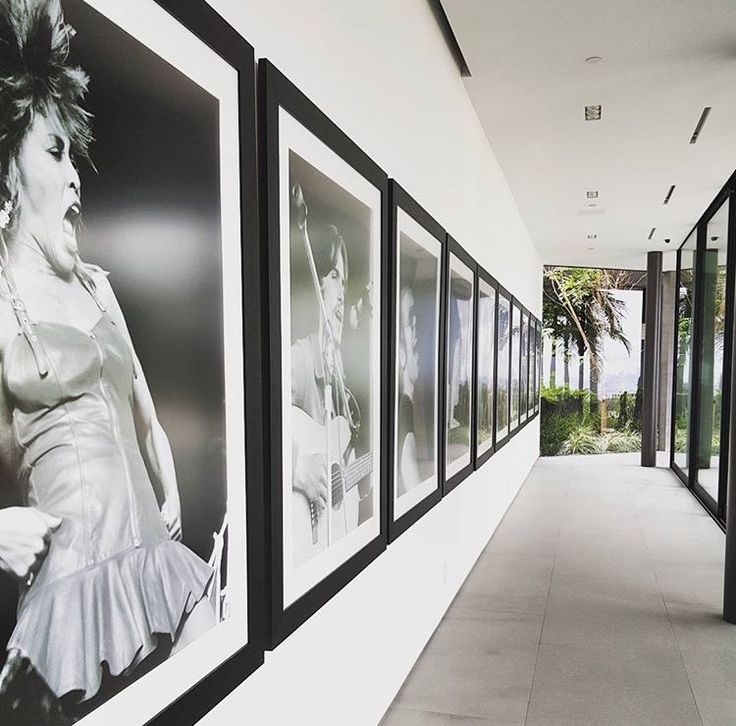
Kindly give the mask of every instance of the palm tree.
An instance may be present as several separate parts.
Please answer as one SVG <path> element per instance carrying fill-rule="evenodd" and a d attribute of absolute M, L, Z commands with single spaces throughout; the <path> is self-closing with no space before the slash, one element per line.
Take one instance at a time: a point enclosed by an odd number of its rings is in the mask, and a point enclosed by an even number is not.
<path fill-rule="evenodd" d="M 603 341 L 605 336 L 622 343 L 630 354 L 631 346 L 623 331 L 623 321 L 626 310 L 625 303 L 617 299 L 610 290 L 614 282 L 607 271 L 598 269 L 557 267 L 546 271 L 545 275 L 551 285 L 545 299 L 553 310 L 563 310 L 571 326 L 572 336 L 577 344 L 579 356 L 579 384 L 582 389 L 582 381 L 584 356 L 587 351 L 590 362 L 590 391 L 597 397 L 599 376 L 602 371 L 601 357 Z"/>

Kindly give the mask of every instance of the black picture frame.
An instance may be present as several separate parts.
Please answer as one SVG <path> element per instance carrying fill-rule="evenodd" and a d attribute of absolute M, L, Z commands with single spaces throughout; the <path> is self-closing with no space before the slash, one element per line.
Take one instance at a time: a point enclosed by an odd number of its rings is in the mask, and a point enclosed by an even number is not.
<path fill-rule="evenodd" d="M 442 424 L 442 436 L 444 441 L 442 467 L 442 478 L 443 496 L 446 496 L 474 471 L 475 411 L 475 328 L 476 324 L 475 313 L 475 291 L 477 287 L 477 264 L 473 258 L 451 235 L 447 234 L 445 270 L 446 270 L 443 297 L 445 301 L 443 347 Z M 450 311 L 449 306 L 452 254 L 471 271 L 473 279 L 471 314 L 472 327 L 470 339 L 472 349 L 470 352 L 472 368 L 468 383 L 469 393 L 469 462 L 449 477 L 447 471 L 447 445 L 446 441 L 448 428 L 447 413 L 448 384 L 449 324 Z"/>
<path fill-rule="evenodd" d="M 511 435 L 510 407 L 511 391 L 511 316 L 514 297 L 508 290 L 497 282 L 497 308 L 495 336 L 496 340 L 496 389 L 495 393 L 496 399 L 496 421 L 494 433 L 495 450 L 497 451 L 509 442 Z M 507 335 L 505 361 L 501 361 L 499 354 L 500 350 L 501 320 L 501 300 L 508 302 L 508 312 Z M 501 383 L 498 373 L 501 365 L 504 365 L 505 381 L 505 405 L 501 403 L 500 390 Z M 499 436 L 499 414 L 502 404 L 504 408 L 506 424 L 504 432 Z"/>
<path fill-rule="evenodd" d="M 382 282 L 388 279 L 388 177 L 378 165 L 269 61 L 258 61 L 260 141 L 261 237 L 264 260 L 267 264 L 266 308 L 268 312 L 268 330 L 263 342 L 269 379 L 264 427 L 270 438 L 269 467 L 267 477 L 266 504 L 270 523 L 269 578 L 270 603 L 268 649 L 274 648 L 318 610 L 357 575 L 385 549 L 387 542 L 387 480 L 388 444 L 386 418 L 388 403 L 388 385 L 380 387 L 380 454 L 379 472 L 380 504 L 378 513 L 379 531 L 374 538 L 288 606 L 284 608 L 283 529 L 282 399 L 281 374 L 282 370 L 281 315 L 279 171 L 279 111 L 282 107 L 293 119 L 379 191 L 381 200 L 380 227 L 380 271 Z M 388 296 L 384 294 L 374 304 L 381 317 L 381 333 L 380 380 L 385 384 L 388 380 L 389 359 L 386 342 L 388 331 Z"/>
<path fill-rule="evenodd" d="M 228 659 L 148 722 L 150 726 L 192 726 L 199 721 L 263 663 L 266 632 L 265 508 L 262 483 L 265 470 L 262 412 L 263 402 L 260 383 L 262 374 L 260 345 L 255 342 L 261 340 L 261 287 L 257 185 L 255 54 L 253 47 L 204 0 L 153 0 L 238 72 L 239 111 L 241 228 L 243 297 L 243 341 L 255 341 L 243 349 L 245 388 L 247 537 L 248 597 L 248 644 Z"/>
<path fill-rule="evenodd" d="M 475 294 L 475 337 L 474 386 L 476 406 L 476 410 L 473 445 L 474 453 L 474 469 L 478 469 L 493 456 L 496 450 L 496 418 L 498 406 L 497 401 L 497 388 L 498 318 L 498 305 L 499 299 L 498 284 L 494 277 L 478 263 L 477 268 L 477 280 Z M 489 448 L 481 452 L 479 450 L 478 415 L 480 376 L 479 368 L 480 356 L 480 287 L 483 282 L 491 287 L 493 299 L 493 328 L 492 346 L 493 352 L 492 369 L 492 380 L 491 384 L 493 393 L 492 399 L 493 404 L 491 435 L 491 442 Z"/>
<path fill-rule="evenodd" d="M 520 428 L 528 424 L 529 414 L 528 404 L 529 400 L 529 376 L 531 368 L 529 355 L 531 338 L 531 328 L 530 324 L 531 318 L 529 311 L 524 307 L 522 307 L 520 334 L 520 395 L 519 406 Z"/>
<path fill-rule="evenodd" d="M 193 683 L 189 679 L 185 687 L 177 677 L 177 666 L 173 658 L 166 663 L 170 676 L 166 681 L 165 705 L 145 703 L 146 713 L 134 717 L 128 712 L 126 722 L 151 726 L 193 726 L 263 663 L 265 627 L 265 536 L 262 482 L 263 478 L 261 388 L 258 382 L 261 375 L 260 320 L 260 294 L 255 97 L 255 50 L 205 0 L 147 0 L 146 9 L 164 11 L 171 22 L 179 25 L 216 55 L 237 74 L 237 88 L 232 99 L 237 108 L 239 198 L 234 200 L 240 215 L 239 228 L 233 228 L 241 253 L 242 267 L 234 272 L 242 287 L 242 297 L 237 303 L 249 315 L 243 315 L 242 341 L 257 341 L 237 352 L 243 359 L 244 420 L 239 422 L 244 430 L 245 481 L 232 481 L 238 489 L 242 485 L 246 507 L 238 516 L 244 516 L 247 578 L 247 641 L 235 653 L 223 654 L 215 666 Z M 157 666 L 148 674 L 144 674 L 122 692 L 131 694 L 162 666 Z M 103 17 L 108 17 L 91 3 L 81 2 L 77 6 L 87 8 Z M 122 30 L 135 41 L 143 42 L 128 30 Z M 95 709 L 88 715 L 91 720 L 98 714 Z M 199 639 L 187 647 L 196 647 Z"/>
<path fill-rule="evenodd" d="M 446 231 L 395 179 L 389 181 L 389 276 L 390 282 L 386 287 L 389 297 L 389 332 L 388 339 L 390 367 L 389 384 L 389 453 L 388 461 L 389 483 L 387 499 L 388 513 L 388 542 L 393 542 L 442 499 L 442 464 L 444 460 L 443 400 L 443 344 L 445 328 L 445 312 L 446 300 L 443 292 L 445 288 Z M 398 236 L 398 214 L 400 208 L 438 242 L 441 251 L 438 260 L 439 290 L 437 315 L 438 327 L 436 358 L 437 374 L 435 378 L 437 407 L 435 447 L 437 479 L 437 488 L 399 517 L 395 519 L 396 458 L 398 454 L 395 444 L 396 430 L 396 404 L 397 388 L 396 377 L 397 355 L 397 311 L 399 306 L 397 268 L 399 263 L 400 243 Z"/>
<path fill-rule="evenodd" d="M 510 360 L 509 397 L 509 436 L 512 437 L 517 433 L 520 428 L 519 406 L 520 358 L 521 305 L 516 297 L 512 297 L 511 303 L 510 326 L 510 346 L 509 350 Z M 519 326 L 518 340 L 514 344 L 514 327 L 517 317 L 519 318 L 518 324 Z M 517 385 L 517 389 L 515 394 L 513 390 L 514 384 L 513 375 L 516 367 Z M 516 417 L 514 417 L 513 410 L 513 402 L 515 397 L 516 399 Z M 518 360 L 514 361 L 515 347 L 517 348 Z"/>

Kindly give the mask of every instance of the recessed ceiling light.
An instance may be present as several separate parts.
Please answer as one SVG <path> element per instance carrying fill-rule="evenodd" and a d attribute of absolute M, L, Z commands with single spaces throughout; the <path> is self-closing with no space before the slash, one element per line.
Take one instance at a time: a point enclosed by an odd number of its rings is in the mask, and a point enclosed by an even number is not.
<path fill-rule="evenodd" d="M 586 192 L 587 199 L 591 199 L 598 198 L 599 194 L 600 193 L 596 190 L 590 190 Z"/>
<path fill-rule="evenodd" d="M 706 121 L 711 111 L 712 107 L 705 107 L 703 110 L 692 135 L 689 143 L 692 144 L 696 143 Z"/>
<path fill-rule="evenodd" d="M 595 250 L 595 247 L 591 247 L 593 246 L 589 247 L 588 248 L 589 251 Z"/>
<path fill-rule="evenodd" d="M 597 64 L 603 62 L 603 58 L 600 56 L 595 55 L 586 58 L 584 62 L 592 64 Z"/>
<path fill-rule="evenodd" d="M 589 203 L 588 202 L 587 207 L 595 207 L 598 205 L 595 203 Z"/>
<path fill-rule="evenodd" d="M 676 185 L 673 184 L 669 189 L 664 199 L 663 204 L 665 205 L 669 204 L 670 200 L 675 189 Z"/>
<path fill-rule="evenodd" d="M 602 106 L 600 104 L 585 106 L 585 121 L 599 120 L 601 119 L 602 111 Z"/>
<path fill-rule="evenodd" d="M 652 227 L 647 239 L 650 240 L 652 239 L 656 230 L 656 227 Z"/>

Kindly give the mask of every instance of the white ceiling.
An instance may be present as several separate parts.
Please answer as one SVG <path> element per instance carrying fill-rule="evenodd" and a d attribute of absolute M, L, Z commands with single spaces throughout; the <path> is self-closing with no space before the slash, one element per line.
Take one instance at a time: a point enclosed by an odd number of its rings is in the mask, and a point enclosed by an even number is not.
<path fill-rule="evenodd" d="M 671 250 L 679 244 L 736 167 L 736 0 L 462 0 L 441 0 L 472 74 L 466 81 L 468 92 L 544 263 L 634 268 L 646 266 L 645 254 L 649 249 Z M 704 106 L 713 108 L 697 143 L 691 146 L 690 139 Z M 602 103 L 602 120 L 585 122 L 583 106 Z M 669 205 L 662 203 L 671 184 L 677 185 Z M 598 55 L 605 59 L 599 64 L 586 63 L 585 58 Z M 597 200 L 586 199 L 587 189 L 601 192 Z M 646 239 L 652 227 L 657 227 L 652 241 Z"/>

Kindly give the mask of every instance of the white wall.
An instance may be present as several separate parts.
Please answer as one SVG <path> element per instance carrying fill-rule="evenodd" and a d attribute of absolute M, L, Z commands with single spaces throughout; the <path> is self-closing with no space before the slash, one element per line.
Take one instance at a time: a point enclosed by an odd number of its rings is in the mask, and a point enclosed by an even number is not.
<path fill-rule="evenodd" d="M 267 57 L 432 214 L 485 267 L 539 317 L 541 310 L 541 263 L 426 0 L 208 0 L 255 47 L 257 57 Z M 266 664 L 201 722 L 207 726 L 239 724 L 302 724 L 374 726 L 380 719 L 538 456 L 538 418 L 405 534 L 358 577 L 272 653 L 266 653 Z"/>

